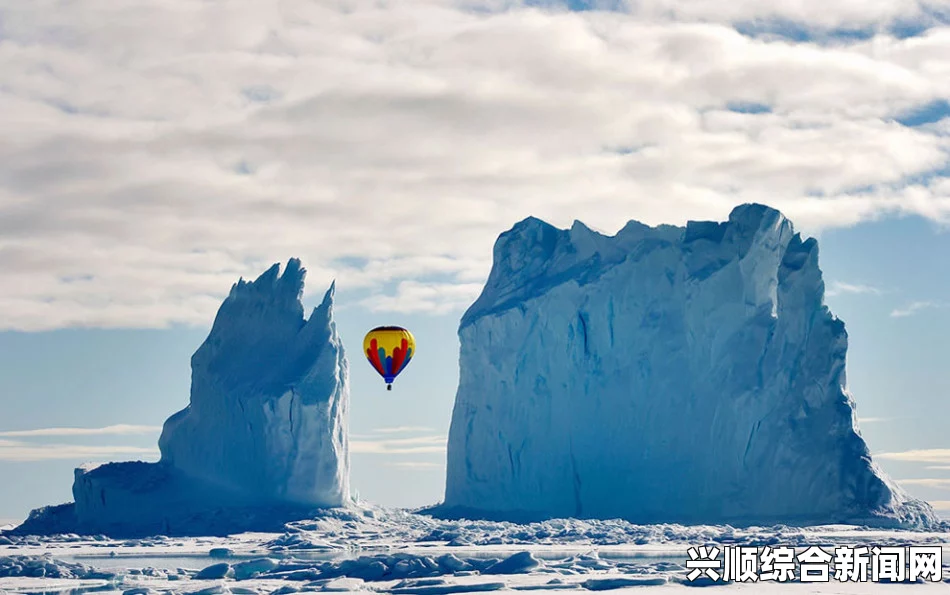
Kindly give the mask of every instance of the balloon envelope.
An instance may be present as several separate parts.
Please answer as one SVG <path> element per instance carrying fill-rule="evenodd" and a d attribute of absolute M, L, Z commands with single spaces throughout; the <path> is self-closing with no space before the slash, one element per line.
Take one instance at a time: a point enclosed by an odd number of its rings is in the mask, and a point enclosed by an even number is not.
<path fill-rule="evenodd" d="M 408 364 L 415 353 L 415 341 L 413 336 L 406 328 L 395 326 L 383 326 L 375 328 L 368 332 L 364 339 L 364 353 L 370 363 L 374 368 L 384 379 L 389 390 L 394 379 Z"/>

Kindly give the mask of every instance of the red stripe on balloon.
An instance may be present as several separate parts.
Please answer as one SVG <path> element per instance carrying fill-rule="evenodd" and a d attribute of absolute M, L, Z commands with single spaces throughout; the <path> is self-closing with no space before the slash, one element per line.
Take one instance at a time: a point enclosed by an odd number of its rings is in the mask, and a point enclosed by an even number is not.
<path fill-rule="evenodd" d="M 371 339 L 370 346 L 367 350 L 367 357 L 379 374 L 385 376 L 385 372 L 379 357 L 378 350 L 378 341 L 375 339 Z"/>
<path fill-rule="evenodd" d="M 397 374 L 401 370 L 404 363 L 406 353 L 408 346 L 407 340 L 404 337 L 401 341 L 401 347 L 395 347 L 393 355 L 393 374 Z"/>

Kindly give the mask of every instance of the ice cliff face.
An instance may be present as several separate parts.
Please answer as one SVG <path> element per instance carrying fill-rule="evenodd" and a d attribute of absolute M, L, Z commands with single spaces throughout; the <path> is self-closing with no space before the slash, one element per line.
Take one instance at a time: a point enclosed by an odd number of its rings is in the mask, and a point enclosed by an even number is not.
<path fill-rule="evenodd" d="M 736 207 L 726 222 L 691 222 L 685 227 L 649 227 L 632 221 L 614 237 L 603 236 L 576 222 L 570 230 L 559 230 L 533 217 L 522 221 L 495 242 L 493 268 L 482 294 L 464 315 L 460 328 L 460 381 L 449 434 L 444 512 L 514 519 L 549 516 L 623 518 L 636 522 L 731 523 L 814 523 L 925 524 L 935 519 L 929 506 L 906 496 L 872 463 L 867 446 L 856 430 L 853 402 L 846 389 L 845 366 L 847 339 L 844 325 L 823 304 L 824 289 L 815 239 L 803 240 L 780 212 L 758 205 Z"/>
<path fill-rule="evenodd" d="M 75 503 L 35 511 L 18 533 L 102 533 L 117 537 L 149 535 L 214 535 L 251 530 L 279 530 L 285 522 L 306 517 L 315 508 L 344 506 L 349 492 L 347 413 L 349 396 L 348 365 L 333 319 L 333 285 L 307 320 L 300 300 L 306 271 L 292 258 L 281 276 L 277 264 L 253 282 L 238 281 L 221 306 L 208 337 L 193 356 L 190 405 L 167 419 L 159 443 L 162 456 L 159 463 L 128 462 L 76 469 L 73 490 Z"/>

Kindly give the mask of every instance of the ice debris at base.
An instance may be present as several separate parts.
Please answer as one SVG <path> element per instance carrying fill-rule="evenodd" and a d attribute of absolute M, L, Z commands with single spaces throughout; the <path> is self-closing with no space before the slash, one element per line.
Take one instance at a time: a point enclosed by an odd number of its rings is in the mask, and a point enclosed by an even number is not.
<path fill-rule="evenodd" d="M 622 518 L 641 523 L 823 524 L 848 523 L 887 526 L 927 526 L 937 521 L 931 506 L 908 496 L 872 462 L 868 449 L 857 429 L 853 400 L 846 389 L 845 362 L 847 339 L 844 324 L 826 308 L 816 240 L 802 238 L 780 212 L 757 204 L 734 208 L 727 222 L 689 222 L 685 228 L 664 225 L 654 228 L 632 221 L 611 238 L 577 223 L 565 231 L 534 218 L 526 219 L 498 237 L 492 271 L 480 297 L 463 316 L 460 327 L 460 379 L 448 440 L 445 504 L 433 512 L 447 517 L 526 521 L 555 517 Z"/>
<path fill-rule="evenodd" d="M 881 530 L 869 527 L 839 526 L 800 527 L 783 525 L 740 527 L 724 525 L 633 524 L 625 520 L 571 519 L 554 519 L 524 524 L 482 520 L 461 520 L 441 519 L 405 511 L 371 508 L 360 511 L 353 509 L 331 509 L 318 518 L 286 523 L 284 533 L 248 534 L 246 539 L 211 537 L 200 541 L 208 544 L 206 552 L 210 559 L 232 561 L 253 543 L 255 551 L 265 551 L 275 558 L 304 552 L 310 555 L 342 555 L 348 552 L 413 547 L 447 547 L 457 550 L 511 546 L 566 548 L 604 547 L 669 546 L 680 548 L 687 545 L 710 543 L 763 546 L 780 544 L 799 546 L 822 539 L 832 539 L 837 543 L 860 543 L 886 535 L 889 543 L 927 544 L 950 541 L 950 523 L 945 522 L 928 530 Z M 172 545 L 192 542 L 175 537 L 159 536 L 142 539 L 115 540 L 104 536 L 86 537 L 70 534 L 41 537 L 0 534 L 7 546 L 21 550 L 56 547 L 73 549 L 80 543 L 92 550 L 134 548 L 139 551 L 167 548 Z"/>
<path fill-rule="evenodd" d="M 739 528 L 727 526 L 632 525 L 624 521 L 561 519 L 523 525 L 502 522 L 442 520 L 401 511 L 337 509 L 323 518 L 291 523 L 284 534 L 247 534 L 221 538 L 187 538 L 160 536 L 144 539 L 115 540 L 102 537 L 92 539 L 69 535 L 43 538 L 10 535 L 10 544 L 0 546 L 0 591 L 19 592 L 16 581 L 38 576 L 77 581 L 99 580 L 119 592 L 136 589 L 190 594 L 213 589 L 220 593 L 273 595 L 346 589 L 391 593 L 438 594 L 508 589 L 611 590 L 635 586 L 686 584 L 686 548 L 700 545 L 789 546 L 801 549 L 811 545 L 901 546 L 909 544 L 950 546 L 950 527 L 942 526 L 942 532 L 884 530 L 846 526 L 800 528 L 783 526 Z M 182 567 L 182 556 L 203 555 Z M 83 565 L 61 558 L 82 555 Z M 162 557 L 174 558 L 175 564 L 162 565 Z M 30 593 L 52 590 L 33 588 Z"/>
<path fill-rule="evenodd" d="M 280 595 L 299 592 L 368 591 L 409 595 L 461 593 L 501 590 L 563 589 L 597 591 L 671 584 L 701 585 L 718 583 L 690 581 L 685 563 L 657 560 L 650 557 L 629 558 L 600 555 L 594 551 L 576 555 L 552 551 L 541 555 L 527 551 L 503 554 L 489 551 L 464 557 L 448 554 L 428 554 L 417 552 L 369 555 L 348 559 L 321 561 L 293 558 L 270 560 L 265 566 L 255 559 L 245 564 L 260 565 L 260 572 L 243 574 L 226 563 L 213 565 L 200 570 L 156 567 L 102 570 L 49 557 L 25 556 L 0 557 L 0 590 L 7 590 L 9 581 L 16 578 L 100 580 L 99 588 L 131 595 L 163 592 L 193 594 L 203 593 L 262 594 Z M 949 575 L 945 564 L 943 574 Z M 797 572 L 791 582 L 797 582 Z"/>
<path fill-rule="evenodd" d="M 307 320 L 301 302 L 305 273 L 298 259 L 290 259 L 282 275 L 276 264 L 253 282 L 238 281 L 219 309 L 209 336 L 192 357 L 191 403 L 166 421 L 158 444 L 162 454 L 160 463 L 128 462 L 76 469 L 73 489 L 75 503 L 37 510 L 14 532 L 40 534 L 79 532 L 119 536 L 170 535 L 217 535 L 253 530 L 279 530 L 286 521 L 315 516 L 320 508 L 344 506 L 349 494 L 347 415 L 349 385 L 347 359 L 333 319 L 333 285 Z"/>
<path fill-rule="evenodd" d="M 52 578 L 75 578 L 79 579 L 113 577 L 114 573 L 105 574 L 97 571 L 90 566 L 78 563 L 72 563 L 54 560 L 48 557 L 36 556 L 11 556 L 9 557 L 0 557 L 0 578 L 13 577 Z"/>

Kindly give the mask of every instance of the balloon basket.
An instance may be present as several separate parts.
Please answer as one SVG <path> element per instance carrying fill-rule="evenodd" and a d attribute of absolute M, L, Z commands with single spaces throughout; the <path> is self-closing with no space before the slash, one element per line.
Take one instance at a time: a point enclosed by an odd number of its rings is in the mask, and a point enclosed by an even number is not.
<path fill-rule="evenodd" d="M 391 384 L 387 384 L 387 390 L 390 391 L 392 390 L 392 386 Z"/>

